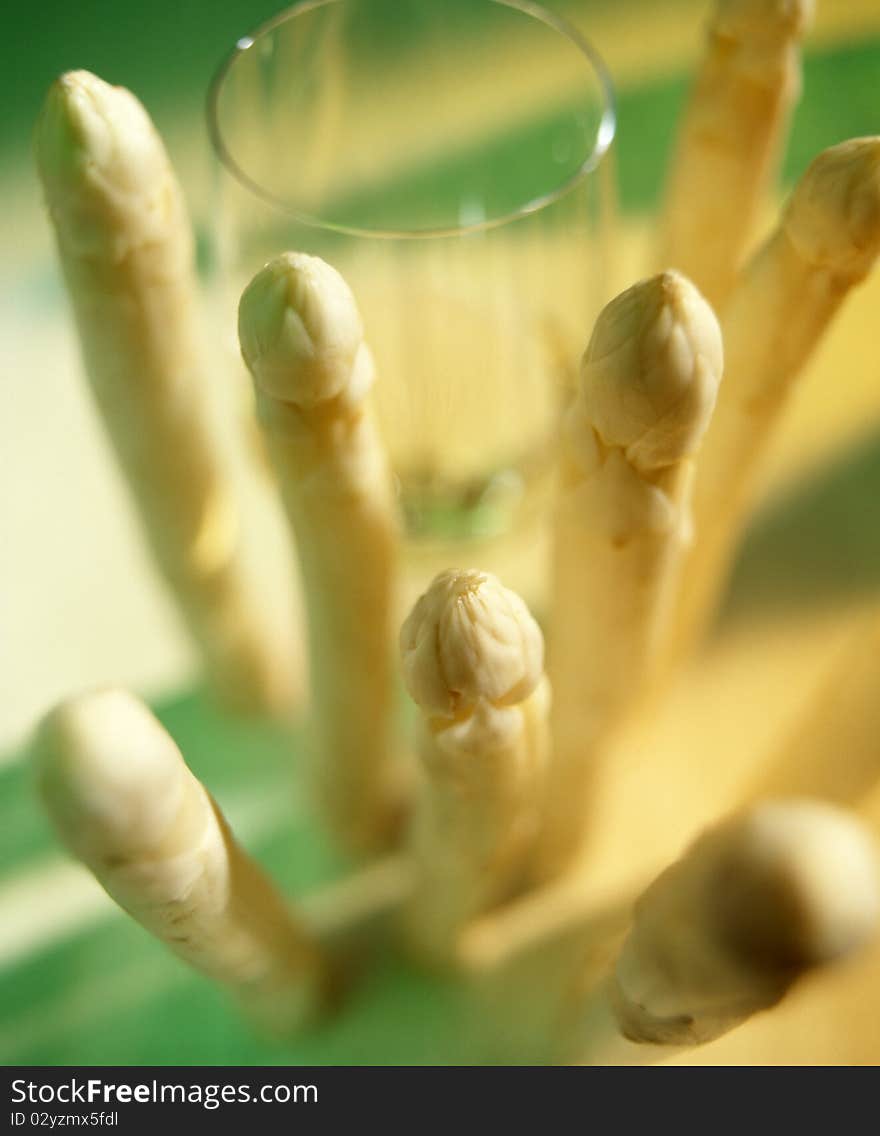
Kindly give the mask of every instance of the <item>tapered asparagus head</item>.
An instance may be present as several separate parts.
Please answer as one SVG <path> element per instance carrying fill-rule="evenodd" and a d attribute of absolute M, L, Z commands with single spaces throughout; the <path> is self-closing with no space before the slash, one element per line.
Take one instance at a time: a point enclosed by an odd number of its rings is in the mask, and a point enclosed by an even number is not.
<path fill-rule="evenodd" d="M 813 161 L 799 181 L 786 208 L 783 224 L 788 237 L 802 258 L 809 263 L 856 281 L 868 273 L 880 251 L 880 135 L 850 140 L 825 150 Z"/>
<path fill-rule="evenodd" d="M 145 109 L 129 90 L 108 84 L 88 71 L 65 72 L 50 88 L 35 129 L 35 151 L 38 170 L 51 216 L 66 245 L 79 254 L 111 255 L 121 259 L 131 246 L 153 240 L 182 209 L 182 202 L 162 143 Z"/>
<path fill-rule="evenodd" d="M 712 19 L 712 30 L 719 36 L 738 42 L 746 41 L 773 42 L 796 38 L 802 35 L 811 22 L 815 7 L 815 0 L 717 0 Z"/>
<path fill-rule="evenodd" d="M 41 721 L 32 743 L 32 757 L 39 791 L 53 824 L 66 846 L 88 863 L 122 857 L 156 845 L 180 810 L 188 773 L 176 745 L 144 705 L 123 690 L 107 689 L 71 698 L 55 708 Z"/>
<path fill-rule="evenodd" d="M 714 409 L 723 363 L 721 332 L 715 314 L 694 285 L 678 272 L 668 271 L 635 284 L 610 302 L 600 313 L 581 365 L 581 388 L 586 416 L 604 444 L 621 448 L 629 462 L 645 472 L 662 469 L 697 451 Z"/>
<path fill-rule="evenodd" d="M 870 835 L 853 816 L 833 806 L 806 800 L 765 802 L 707 832 L 645 892 L 636 905 L 633 928 L 617 962 L 616 977 L 621 998 L 617 1007 L 627 1033 L 637 1039 L 679 1043 L 704 1041 L 725 1031 L 750 1013 L 776 1003 L 802 973 L 850 954 L 875 935 L 880 919 L 880 878 L 876 848 Z"/>
<path fill-rule="evenodd" d="M 543 637 L 538 626 L 521 599 L 490 574 L 474 570 L 451 570 L 439 574 L 416 604 L 400 630 L 400 649 L 404 681 L 411 696 L 427 716 L 450 720 L 465 717 L 482 701 L 498 706 L 519 702 L 533 692 L 543 673 Z"/>
<path fill-rule="evenodd" d="M 365 362 L 361 319 L 352 293 L 340 274 L 321 259 L 301 253 L 286 253 L 268 263 L 253 279 L 242 295 L 239 308 L 239 336 L 242 355 L 261 394 L 308 408 L 339 396 L 361 378 Z"/>

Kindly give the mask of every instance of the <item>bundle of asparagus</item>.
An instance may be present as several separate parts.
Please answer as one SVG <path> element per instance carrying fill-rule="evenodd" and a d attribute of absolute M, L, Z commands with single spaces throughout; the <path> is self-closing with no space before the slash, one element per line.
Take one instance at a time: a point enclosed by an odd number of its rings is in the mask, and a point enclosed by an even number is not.
<path fill-rule="evenodd" d="M 284 253 L 261 270 L 243 293 L 239 315 L 240 348 L 255 383 L 258 410 L 301 561 L 307 602 L 315 737 L 306 776 L 322 818 L 344 847 L 360 854 L 393 844 L 402 855 L 340 903 L 342 922 L 389 915 L 422 960 L 465 975 L 499 1034 L 531 1035 L 540 1060 L 642 1063 L 711 1040 L 781 1000 L 800 976 L 848 955 L 869 939 L 880 920 L 880 882 L 873 836 L 839 805 L 856 806 L 876 779 L 876 629 L 872 629 L 749 797 L 771 796 L 709 830 L 646 889 L 637 880 L 600 905 L 587 886 L 591 864 L 583 859 L 598 760 L 629 714 L 703 624 L 750 502 L 758 459 L 790 387 L 850 288 L 865 276 L 880 250 L 880 138 L 858 139 L 825 151 L 804 174 L 769 242 L 739 271 L 754 216 L 798 83 L 797 43 L 810 5 L 776 0 L 718 0 L 705 63 L 685 123 L 667 205 L 665 271 L 628 289 L 605 307 L 592 333 L 561 447 L 548 682 L 540 630 L 521 599 L 478 568 L 441 572 L 404 620 L 399 643 L 403 680 L 417 708 L 418 788 L 408 796 L 395 759 L 393 641 L 399 536 L 391 474 L 368 401 L 374 370 L 353 296 L 334 268 L 303 253 Z M 153 127 L 132 95 L 75 72 L 52 88 L 38 132 L 38 156 L 89 375 L 158 558 L 221 685 L 251 703 L 274 706 L 290 688 L 290 657 L 240 571 L 222 462 L 211 441 L 197 370 L 188 234 L 175 181 Z M 190 964 L 219 981 L 263 1026 L 285 1034 L 327 1007 L 341 963 L 337 940 L 291 909 L 236 843 L 217 808 L 148 710 L 119 690 L 70 699 L 44 718 L 32 745 L 40 792 L 62 840 L 126 911 Z M 841 738 L 851 771 L 836 773 Z M 785 798 L 793 790 L 838 802 Z M 698 288 L 721 307 L 719 322 Z"/>

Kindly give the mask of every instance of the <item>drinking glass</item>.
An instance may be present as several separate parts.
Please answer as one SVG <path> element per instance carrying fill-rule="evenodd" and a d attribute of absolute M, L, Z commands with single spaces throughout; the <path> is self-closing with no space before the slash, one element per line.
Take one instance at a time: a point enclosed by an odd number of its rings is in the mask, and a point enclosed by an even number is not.
<path fill-rule="evenodd" d="M 559 418 L 594 317 L 606 297 L 614 186 L 609 153 L 616 128 L 611 83 L 598 55 L 565 20 L 525 0 L 307 0 L 239 40 L 215 78 L 209 97 L 209 128 L 219 163 L 215 225 L 225 319 L 233 327 L 235 303 L 247 280 L 272 256 L 293 249 L 321 256 L 344 274 L 356 297 L 377 366 L 376 409 L 395 474 L 410 553 L 439 565 L 467 563 L 502 571 L 508 583 L 534 593 Z"/>

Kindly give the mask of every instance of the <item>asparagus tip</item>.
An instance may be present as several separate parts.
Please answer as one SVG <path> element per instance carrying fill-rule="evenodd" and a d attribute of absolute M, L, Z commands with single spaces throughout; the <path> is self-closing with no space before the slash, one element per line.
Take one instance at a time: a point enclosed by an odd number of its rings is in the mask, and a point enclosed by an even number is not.
<path fill-rule="evenodd" d="M 307 408 L 337 397 L 351 385 L 363 353 L 363 328 L 354 298 L 344 279 L 333 267 L 316 257 L 289 251 L 266 264 L 245 289 L 239 307 L 239 336 L 242 355 L 262 394 Z"/>
<path fill-rule="evenodd" d="M 72 182 L 88 179 L 93 183 L 99 180 L 123 190 L 137 190 L 145 180 L 152 181 L 157 171 L 164 174 L 164 164 L 157 165 L 157 151 L 161 153 L 151 121 L 138 99 L 125 88 L 111 85 L 88 71 L 78 70 L 64 73 L 50 87 L 37 122 L 35 137 L 35 150 L 39 172 L 47 193 L 51 197 L 68 193 Z"/>
<path fill-rule="evenodd" d="M 451 570 L 438 574 L 425 594 L 421 596 L 401 628 L 400 647 L 404 680 L 410 695 L 427 715 L 450 720 L 465 716 L 482 701 L 502 706 L 523 700 L 535 689 L 543 674 L 543 639 L 540 629 L 522 600 L 490 574 L 473 570 Z"/>
<path fill-rule="evenodd" d="M 581 377 L 586 415 L 605 445 L 620 447 L 633 464 L 648 471 L 669 466 L 697 451 L 714 409 L 723 363 L 721 332 L 713 310 L 694 285 L 680 273 L 670 270 L 633 285 L 610 302 L 600 313 L 582 364 Z"/>

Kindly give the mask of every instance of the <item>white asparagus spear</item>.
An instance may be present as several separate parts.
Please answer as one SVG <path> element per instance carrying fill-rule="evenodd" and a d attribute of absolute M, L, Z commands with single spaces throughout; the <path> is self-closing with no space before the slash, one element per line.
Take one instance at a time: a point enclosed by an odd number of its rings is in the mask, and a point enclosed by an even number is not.
<path fill-rule="evenodd" d="M 321 259 L 289 252 L 267 264 L 244 291 L 239 308 L 239 335 L 243 357 L 254 378 L 258 410 L 300 557 L 308 616 L 314 738 L 308 772 L 314 796 L 331 830 L 353 852 L 369 851 L 393 837 L 401 801 L 393 750 L 393 620 L 399 537 L 390 469 L 366 399 L 374 373 L 354 298 L 341 276 Z"/>
<path fill-rule="evenodd" d="M 67 848 L 92 871 L 109 895 L 141 925 L 192 966 L 224 986 L 263 1028 L 282 1035 L 314 1016 L 326 995 L 327 971 L 318 949 L 265 875 L 236 842 L 215 803 L 187 767 L 176 745 L 143 704 L 123 690 L 108 689 L 75 697 L 57 706 L 40 724 L 32 746 L 40 793 L 56 831 Z"/>
<path fill-rule="evenodd" d="M 50 89 L 36 130 L 36 156 L 92 392 L 141 517 L 151 550 L 201 651 L 210 681 L 227 703 L 245 710 L 287 711 L 302 694 L 302 661 L 292 628 L 285 626 L 245 564 L 239 547 L 237 509 L 227 465 L 213 430 L 197 320 L 191 232 L 182 195 L 161 141 L 143 107 L 132 94 L 81 70 L 63 75 Z"/>
<path fill-rule="evenodd" d="M 833 664 L 830 675 L 811 696 L 800 720 L 779 751 L 773 754 L 757 775 L 750 796 L 759 797 L 795 792 L 820 798 L 842 805 L 857 807 L 880 781 L 880 616 L 874 614 L 868 627 L 859 631 Z"/>
<path fill-rule="evenodd" d="M 775 170 L 793 106 L 800 95 L 801 75 L 799 43 L 812 15 L 813 0 L 717 0 L 708 30 L 706 51 L 682 122 L 667 189 L 662 226 L 661 267 L 674 267 L 689 276 L 716 308 L 726 299 L 755 228 L 756 215 Z"/>
<path fill-rule="evenodd" d="M 423 776 L 411 836 L 417 882 L 404 918 L 412 945 L 424 959 L 439 965 L 454 964 L 458 938 L 467 921 L 490 906 L 509 897 L 524 880 L 537 828 L 541 780 L 547 756 L 549 692 L 543 669 L 543 638 L 524 603 L 490 574 L 469 570 L 442 572 L 415 605 L 400 632 L 400 647 L 404 681 L 420 712 L 418 747 Z"/>
<path fill-rule="evenodd" d="M 833 806 L 805 799 L 764 802 L 706 832 L 644 892 L 636 904 L 633 923 L 609 979 L 587 999 L 579 1029 L 583 1038 L 582 1061 L 606 1064 L 644 1063 L 670 1056 L 676 1048 L 703 1044 L 738 1026 L 753 1014 L 777 1004 L 797 980 L 813 969 L 845 958 L 875 935 L 880 917 L 880 876 L 875 841 L 853 816 Z"/>
<path fill-rule="evenodd" d="M 880 913 L 880 876 L 873 839 L 851 814 L 825 803 L 797 799 L 764 802 L 706 832 L 636 900 L 634 920 L 621 897 L 590 893 L 589 879 L 572 874 L 485 916 L 470 927 L 461 950 L 474 1001 L 493 1060 L 611 1064 L 644 1064 L 668 1058 L 682 1048 L 710 1040 L 779 1000 L 799 977 L 860 947 L 876 931 Z"/>
<path fill-rule="evenodd" d="M 823 152 L 809 167 L 794 190 L 777 230 L 751 261 L 723 313 L 721 324 L 725 347 L 725 380 L 697 467 L 693 501 L 696 541 L 682 575 L 677 651 L 684 654 L 701 635 L 724 586 L 736 542 L 749 509 L 765 449 L 797 378 L 849 291 L 866 277 L 880 251 L 880 136 L 851 140 Z"/>
<path fill-rule="evenodd" d="M 693 285 L 677 273 L 667 272 L 632 286 L 609 304 L 599 316 L 582 364 L 580 389 L 568 419 L 562 454 L 561 480 L 554 535 L 553 604 L 549 672 L 553 695 L 554 753 L 549 775 L 538 871 L 545 878 L 566 867 L 582 845 L 588 812 L 588 792 L 601 746 L 646 689 L 668 626 L 677 578 L 690 537 L 689 499 L 693 460 L 712 412 L 722 369 L 722 340 L 714 313 Z"/>

